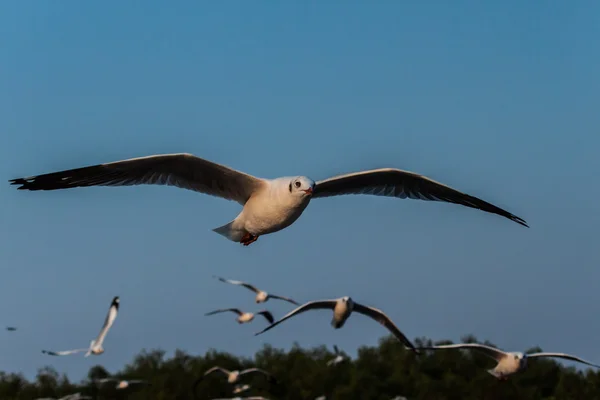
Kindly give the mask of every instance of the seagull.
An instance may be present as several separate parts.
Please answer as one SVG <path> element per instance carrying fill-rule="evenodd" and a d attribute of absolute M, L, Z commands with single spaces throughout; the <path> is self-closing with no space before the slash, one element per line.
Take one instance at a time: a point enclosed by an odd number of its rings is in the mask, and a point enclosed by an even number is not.
<path fill-rule="evenodd" d="M 327 365 L 328 366 L 336 365 L 341 362 L 345 360 L 345 358 L 343 354 L 342 355 L 337 346 L 338 345 L 335 345 L 333 346 L 336 357 L 328 362 Z"/>
<path fill-rule="evenodd" d="M 125 389 L 132 385 L 141 384 L 148 385 L 152 385 L 148 382 L 143 380 L 124 380 L 113 378 L 105 378 L 97 380 L 98 383 L 117 382 L 115 389 Z"/>
<path fill-rule="evenodd" d="M 247 391 L 248 390 L 252 387 L 251 386 L 247 384 L 243 384 L 245 385 L 236 385 L 233 390 L 233 394 L 236 394 Z"/>
<path fill-rule="evenodd" d="M 83 395 L 82 396 L 80 392 L 72 394 L 68 395 L 67 395 L 58 399 L 56 398 L 38 398 L 35 400 L 89 400 L 93 399 L 91 398 L 93 397 Z"/>
<path fill-rule="evenodd" d="M 42 353 L 53 356 L 63 356 L 86 351 L 85 357 L 88 357 L 90 354 L 99 355 L 104 352 L 102 345 L 108 331 L 116 318 L 120 302 L 119 296 L 114 296 L 103 326 L 97 338 L 91 341 L 90 347 L 85 349 L 78 349 L 62 351 L 56 351 L 42 350 Z"/>
<path fill-rule="evenodd" d="M 428 350 L 461 349 L 472 349 L 478 351 L 495 360 L 497 364 L 494 368 L 486 371 L 500 380 L 507 380 L 510 376 L 527 368 L 527 359 L 532 358 L 540 358 L 544 357 L 553 358 L 560 358 L 575 361 L 595 367 L 600 369 L 600 366 L 574 356 L 563 353 L 556 353 L 542 352 L 527 354 L 520 352 L 506 352 L 490 346 L 476 343 L 461 343 L 457 344 L 453 344 L 423 347 L 419 349 Z"/>
<path fill-rule="evenodd" d="M 216 276 L 213 277 L 223 282 L 235 285 L 240 285 L 246 288 L 251 290 L 256 293 L 255 299 L 256 303 L 260 303 L 268 301 L 270 299 L 278 299 L 286 301 L 296 305 L 301 305 L 290 298 L 275 295 L 271 294 L 259 289 L 252 285 L 244 282 L 235 280 L 231 280 Z"/>
<path fill-rule="evenodd" d="M 276 322 L 271 324 L 261 331 L 254 335 L 259 335 L 269 330 L 293 316 L 309 310 L 318 309 L 329 309 L 333 310 L 333 318 L 330 324 L 336 329 L 343 327 L 346 321 L 354 311 L 367 316 L 382 324 L 408 348 L 417 354 L 419 352 L 410 341 L 382 311 L 371 307 L 365 306 L 355 302 L 350 297 L 346 296 L 338 299 L 311 301 L 293 310 Z"/>
<path fill-rule="evenodd" d="M 196 389 L 203 379 L 205 377 L 215 372 L 219 372 L 227 376 L 227 381 L 229 384 L 233 384 L 237 383 L 242 375 L 258 373 L 263 374 L 267 379 L 269 383 L 276 383 L 276 379 L 268 372 L 258 368 L 252 368 L 246 369 L 241 371 L 237 370 L 230 371 L 219 366 L 215 366 L 206 371 L 201 377 L 197 379 L 193 387 L 193 392 L 196 397 Z"/>
<path fill-rule="evenodd" d="M 261 396 L 251 396 L 249 397 L 241 397 L 227 398 L 223 398 L 211 399 L 214 400 L 269 400 L 268 398 Z"/>
<path fill-rule="evenodd" d="M 221 309 L 215 310 L 205 314 L 207 316 L 213 315 L 218 313 L 229 312 L 233 312 L 239 315 L 236 319 L 239 324 L 251 322 L 254 319 L 255 315 L 262 315 L 268 322 L 272 324 L 274 320 L 273 316 L 269 311 L 265 310 L 255 313 L 243 312 L 236 308 L 230 308 L 226 309 Z"/>
<path fill-rule="evenodd" d="M 186 153 L 147 156 L 10 180 L 11 185 L 19 185 L 18 190 L 53 190 L 94 186 L 166 185 L 194 191 L 238 202 L 244 208 L 233 221 L 212 230 L 228 239 L 246 246 L 256 241 L 259 236 L 277 232 L 289 226 L 296 221 L 307 207 L 311 199 L 350 194 L 359 194 L 438 201 L 452 203 L 499 215 L 527 227 L 525 220 L 485 201 L 454 189 L 422 175 L 407 171 L 389 168 L 368 170 L 336 176 L 316 182 L 306 176 L 284 177 L 269 179 L 259 178 Z"/>

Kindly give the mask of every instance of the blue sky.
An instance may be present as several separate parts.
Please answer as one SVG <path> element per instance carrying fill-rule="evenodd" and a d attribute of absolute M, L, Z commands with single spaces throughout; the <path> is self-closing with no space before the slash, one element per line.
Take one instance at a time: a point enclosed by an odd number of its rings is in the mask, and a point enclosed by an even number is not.
<path fill-rule="evenodd" d="M 0 369 L 34 375 L 38 368 L 48 364 L 78 380 L 97 362 L 114 372 L 143 348 L 183 349 L 197 355 L 213 348 L 248 356 L 267 342 L 276 346 L 336 344 L 352 355 L 359 345 L 373 345 L 386 332 L 379 325 L 356 314 L 341 331 L 331 329 L 329 312 L 306 314 L 258 337 L 252 335 L 264 326 L 262 319 L 239 327 L 232 315 L 203 316 L 207 311 L 227 306 L 259 311 L 248 291 L 218 282 L 211 275 L 249 281 L 268 290 L 304 301 L 350 295 L 357 301 L 384 309 L 408 336 L 456 340 L 469 332 L 511 351 L 537 346 L 600 361 L 597 314 L 600 250 L 597 242 L 600 214 L 598 206 L 600 67 L 600 4 L 596 2 L 378 2 L 221 2 L 217 3 L 140 1 L 138 2 L 8 2 L 0 5 L 0 88 L 0 170 L 6 182 L 0 186 L 1 324 L 19 326 L 17 333 L 2 332 Z M 9 185 L 7 179 L 152 154 L 186 151 L 258 176 L 306 175 L 316 180 L 364 168 L 395 167 L 421 173 L 509 210 L 529 222 L 530 230 L 500 217 L 448 204 L 359 196 L 317 199 L 291 228 L 263 237 L 247 249 L 210 231 L 234 218 L 241 208 L 235 203 L 179 189 L 166 187 L 94 188 L 49 192 L 22 192 Z M 85 347 L 98 332 L 113 295 L 121 295 L 121 310 L 100 357 L 48 358 L 40 350 Z M 278 318 L 289 310 L 287 303 L 272 301 L 265 304 Z"/>

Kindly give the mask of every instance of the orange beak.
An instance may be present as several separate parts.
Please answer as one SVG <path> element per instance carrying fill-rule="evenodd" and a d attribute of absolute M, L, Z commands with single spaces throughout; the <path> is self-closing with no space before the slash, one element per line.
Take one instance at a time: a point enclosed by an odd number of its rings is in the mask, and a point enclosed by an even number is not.
<path fill-rule="evenodd" d="M 313 188 L 311 187 L 303 191 L 308 195 L 312 195 L 313 193 Z"/>

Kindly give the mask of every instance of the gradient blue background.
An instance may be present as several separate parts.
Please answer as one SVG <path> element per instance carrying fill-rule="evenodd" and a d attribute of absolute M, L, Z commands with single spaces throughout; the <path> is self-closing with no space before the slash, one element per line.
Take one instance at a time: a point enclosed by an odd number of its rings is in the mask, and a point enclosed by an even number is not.
<path fill-rule="evenodd" d="M 355 315 L 341 331 L 329 327 L 329 312 L 306 314 L 256 338 L 252 335 L 266 324 L 262 319 L 239 327 L 232 315 L 202 316 L 211 309 L 234 306 L 257 312 L 251 292 L 213 280 L 212 274 L 249 281 L 263 288 L 304 301 L 350 295 L 357 301 L 384 309 L 407 335 L 456 340 L 469 332 L 509 350 L 524 350 L 537 344 L 546 350 L 570 352 L 600 362 L 598 308 L 600 275 L 598 158 L 600 105 L 600 3 L 594 1 L 550 2 L 378 2 L 221 2 L 217 3 L 140 1 L 118 2 L 5 2 L 0 5 L 0 170 L 2 174 L 0 220 L 0 324 L 18 326 L 18 332 L 0 331 L 0 369 L 34 375 L 38 367 L 48 364 L 78 380 L 97 362 L 114 372 L 143 348 L 182 349 L 198 355 L 211 347 L 249 356 L 266 342 L 286 349 L 296 341 L 305 346 L 336 343 L 352 355 L 359 345 L 374 345 L 386 330 L 369 320 Z M 22 192 L 9 185 L 7 179 L 152 154 L 185 151 L 263 177 L 304 174 L 316 180 L 340 173 L 386 166 L 416 171 L 494 203 L 528 220 L 531 230 L 490 214 L 448 204 L 359 196 L 315 200 L 293 226 L 245 248 L 210 231 L 237 216 L 238 204 L 184 190 L 164 187 L 95 188 L 50 192 Z M 121 295 L 121 310 L 100 357 L 47 357 L 40 350 L 84 347 L 97 335 L 113 295 Z M 272 301 L 265 304 L 278 318 L 290 309 L 286 303 Z"/>

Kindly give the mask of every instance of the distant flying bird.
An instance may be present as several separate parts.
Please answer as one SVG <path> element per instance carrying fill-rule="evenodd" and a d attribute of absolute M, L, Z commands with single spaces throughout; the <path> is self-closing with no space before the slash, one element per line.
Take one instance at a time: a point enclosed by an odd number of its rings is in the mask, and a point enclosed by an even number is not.
<path fill-rule="evenodd" d="M 239 315 L 236 319 L 239 324 L 251 322 L 254 319 L 255 315 L 262 315 L 269 323 L 273 323 L 274 319 L 270 311 L 265 310 L 255 313 L 243 312 L 236 308 L 229 308 L 227 309 L 220 309 L 209 312 L 204 315 L 207 316 L 213 315 L 218 313 L 229 312 L 233 312 Z"/>
<path fill-rule="evenodd" d="M 15 331 L 18 329 L 15 327 L 9 327 L 11 326 L 5 328 L 7 329 L 5 330 L 10 331 Z"/>
<path fill-rule="evenodd" d="M 257 240 L 259 236 L 279 231 L 289 226 L 298 219 L 313 198 L 317 198 L 351 194 L 361 194 L 449 202 L 499 215 L 527 227 L 524 220 L 492 204 L 415 173 L 391 168 L 368 170 L 337 176 L 316 182 L 305 176 L 266 179 L 258 178 L 189 154 L 182 153 L 149 156 L 10 180 L 11 184 L 18 185 L 20 190 L 51 190 L 95 186 L 169 185 L 211 195 L 238 202 L 243 208 L 239 215 L 229 223 L 213 230 L 231 240 L 247 246 Z"/>
<path fill-rule="evenodd" d="M 95 381 L 99 383 L 115 382 L 117 383 L 115 387 L 118 390 L 125 389 L 133 385 L 151 385 L 150 383 L 144 380 L 126 380 L 114 378 L 105 378 Z"/>
<path fill-rule="evenodd" d="M 338 299 L 326 300 L 321 300 L 309 302 L 293 310 L 255 335 L 261 334 L 269 330 L 288 319 L 303 312 L 316 309 L 328 309 L 333 310 L 333 318 L 330 324 L 336 329 L 343 327 L 346 321 L 354 311 L 367 316 L 378 322 L 384 326 L 409 349 L 418 354 L 418 351 L 411 342 L 381 310 L 356 303 L 350 297 L 346 296 Z"/>
<path fill-rule="evenodd" d="M 600 369 L 600 366 L 589 362 L 574 356 L 562 353 L 553 353 L 543 352 L 527 354 L 520 352 L 506 352 L 490 346 L 476 343 L 461 343 L 455 344 L 421 347 L 420 350 L 433 350 L 456 349 L 470 349 L 478 351 L 498 362 L 494 369 L 490 369 L 486 372 L 501 380 L 507 380 L 510 376 L 527 368 L 527 360 L 531 358 L 560 358 L 568 360 L 575 361 L 595 367 Z"/>
<path fill-rule="evenodd" d="M 258 368 L 250 368 L 245 370 L 239 371 L 238 370 L 230 371 L 224 368 L 217 366 L 215 366 L 206 371 L 202 376 L 195 381 L 193 388 L 194 397 L 198 398 L 197 391 L 197 387 L 202 381 L 205 377 L 216 372 L 218 372 L 226 376 L 228 384 L 234 384 L 238 382 L 241 376 L 249 374 L 261 374 L 267 378 L 268 382 L 272 384 L 277 383 L 276 378 L 266 371 Z"/>
<path fill-rule="evenodd" d="M 257 368 L 251 368 L 239 371 L 240 370 L 236 370 L 230 371 L 219 366 L 215 366 L 206 371 L 203 375 L 204 377 L 216 372 L 220 373 L 227 376 L 227 382 L 231 384 L 238 382 L 240 377 L 244 375 L 251 374 L 256 374 L 256 373 L 264 375 L 270 382 L 274 382 L 275 378 L 271 374 L 264 370 Z"/>
<path fill-rule="evenodd" d="M 79 392 L 77 393 L 72 394 L 56 399 L 58 398 L 38 398 L 34 400 L 91 400 L 92 398 L 93 397 L 83 395 Z"/>
<path fill-rule="evenodd" d="M 243 384 L 245 385 L 236 385 L 233 390 L 233 394 L 236 394 L 247 391 L 248 390 L 252 387 L 251 386 L 247 384 Z"/>
<path fill-rule="evenodd" d="M 342 353 L 339 350 L 336 344 L 332 347 L 334 348 L 334 352 L 336 356 L 335 358 L 327 362 L 327 366 L 333 366 L 338 364 L 346 359 Z"/>
<path fill-rule="evenodd" d="M 275 295 L 271 294 L 259 289 L 252 285 L 244 282 L 235 280 L 231 280 L 216 276 L 213 277 L 217 278 L 219 281 L 235 285 L 240 285 L 256 293 L 255 299 L 256 303 L 262 303 L 267 301 L 270 299 L 278 299 L 286 301 L 296 305 L 300 304 L 290 298 Z"/>
<path fill-rule="evenodd" d="M 211 399 L 214 400 L 269 400 L 268 398 L 261 396 L 251 396 L 249 397 L 241 397 L 227 398 L 223 398 Z"/>
<path fill-rule="evenodd" d="M 85 357 L 89 356 L 90 354 L 99 355 L 104 352 L 102 345 L 107 334 L 114 321 L 116 318 L 119 306 L 120 300 L 118 296 L 113 298 L 103 326 L 97 338 L 91 341 L 90 347 L 86 349 L 80 349 L 61 351 L 56 351 L 42 350 L 42 353 L 54 356 L 63 356 L 73 354 L 80 352 L 86 351 Z"/>

